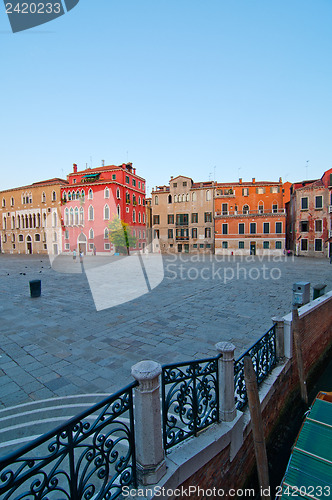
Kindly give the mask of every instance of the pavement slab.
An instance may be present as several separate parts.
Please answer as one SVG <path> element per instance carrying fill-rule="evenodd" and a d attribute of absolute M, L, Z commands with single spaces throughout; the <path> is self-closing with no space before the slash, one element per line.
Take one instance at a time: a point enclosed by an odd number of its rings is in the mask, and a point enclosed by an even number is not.
<path fill-rule="evenodd" d="M 144 359 L 155 360 L 163 364 L 216 356 L 215 344 L 220 341 L 232 341 L 236 347 L 237 358 L 272 326 L 272 316 L 290 313 L 292 306 L 292 284 L 299 281 L 309 281 L 313 285 L 323 282 L 327 285 L 326 290 L 332 290 L 332 267 L 326 259 L 291 258 L 269 259 L 252 258 L 248 261 L 238 258 L 223 259 L 219 256 L 203 256 L 199 258 L 188 255 L 163 259 L 164 280 L 150 292 L 117 306 L 97 312 L 85 273 L 68 274 L 54 270 L 46 256 L 8 255 L 0 254 L 0 407 L 53 397 L 95 392 L 115 392 L 133 380 L 130 371 L 132 365 Z M 42 293 L 40 298 L 30 298 L 29 283 L 31 279 L 42 279 Z"/>

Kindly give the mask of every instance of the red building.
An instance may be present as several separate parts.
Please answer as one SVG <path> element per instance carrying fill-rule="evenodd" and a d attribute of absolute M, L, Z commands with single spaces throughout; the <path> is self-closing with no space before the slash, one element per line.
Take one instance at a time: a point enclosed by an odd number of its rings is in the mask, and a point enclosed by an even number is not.
<path fill-rule="evenodd" d="M 137 175 L 131 163 L 118 166 L 106 166 L 78 171 L 76 163 L 73 167 L 73 172 L 67 176 L 68 184 L 62 188 L 61 193 L 62 200 L 61 213 L 61 221 L 63 232 L 62 251 L 66 252 L 81 251 L 85 254 L 102 253 L 113 253 L 115 250 L 109 239 L 109 224 L 116 217 L 131 225 L 133 235 L 136 237 L 136 250 L 144 249 L 146 240 L 145 183 L 145 179 Z"/>
<path fill-rule="evenodd" d="M 291 197 L 288 209 L 288 217 L 289 221 L 287 238 L 288 238 L 290 248 L 298 255 L 310 257 L 332 257 L 332 168 L 324 172 L 320 179 L 310 180 L 294 183 L 291 188 Z"/>
<path fill-rule="evenodd" d="M 219 183 L 215 184 L 214 208 L 215 212 L 215 254 L 264 255 L 278 255 L 285 251 L 286 217 L 285 204 L 289 201 L 290 193 L 290 182 L 283 183 L 281 177 L 278 182 L 268 181 L 257 181 L 254 177 L 251 182 L 240 181 L 233 183 Z"/>

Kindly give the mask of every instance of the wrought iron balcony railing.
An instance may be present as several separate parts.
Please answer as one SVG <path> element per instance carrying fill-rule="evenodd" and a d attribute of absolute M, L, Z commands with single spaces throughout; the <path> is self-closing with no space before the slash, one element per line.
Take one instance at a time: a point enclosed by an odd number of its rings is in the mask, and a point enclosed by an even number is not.
<path fill-rule="evenodd" d="M 247 402 L 247 396 L 244 377 L 244 356 L 250 356 L 252 360 L 256 374 L 258 385 L 262 383 L 264 379 L 268 376 L 277 362 L 276 349 L 276 327 L 275 325 L 269 330 L 250 348 L 239 358 L 235 361 L 234 368 L 235 390 L 236 407 L 240 410 L 246 406 Z"/>
<path fill-rule="evenodd" d="M 91 498 L 98 499 L 115 499 L 121 495 L 123 486 L 136 486 L 136 469 L 133 406 L 133 388 L 139 383 L 133 383 L 60 426 L 0 460 L 0 498 L 4 500 L 29 498 L 35 500 L 43 498 L 78 500 Z"/>
<path fill-rule="evenodd" d="M 162 396 L 163 430 L 164 449 L 166 450 L 192 436 L 196 436 L 198 432 L 213 423 L 219 421 L 219 395 L 218 360 L 220 356 L 213 358 L 182 363 L 165 365 L 162 368 Z"/>

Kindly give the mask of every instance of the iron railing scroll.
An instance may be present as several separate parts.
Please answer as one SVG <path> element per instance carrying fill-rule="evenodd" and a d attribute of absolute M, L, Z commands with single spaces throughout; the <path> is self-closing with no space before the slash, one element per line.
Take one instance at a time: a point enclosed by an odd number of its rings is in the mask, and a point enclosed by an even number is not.
<path fill-rule="evenodd" d="M 176 364 L 176 363 L 162 366 L 162 399 L 163 431 L 164 449 L 167 450 L 177 444 L 194 435 L 214 422 L 219 421 L 219 393 L 218 360 L 220 356 L 215 357 L 217 358 L 212 358 Z"/>
<path fill-rule="evenodd" d="M 0 499 L 5 500 L 41 499 L 48 500 L 115 499 L 121 495 L 123 486 L 132 485 L 136 488 L 136 467 L 134 433 L 133 400 L 133 389 L 138 383 L 134 382 L 122 390 L 112 395 L 54 430 L 47 433 L 0 460 Z"/>
<path fill-rule="evenodd" d="M 240 410 L 246 406 L 248 400 L 247 399 L 244 376 L 244 357 L 249 356 L 251 357 L 256 375 L 258 385 L 261 384 L 270 373 L 277 362 L 276 347 L 276 325 L 273 325 L 260 339 L 239 358 L 235 361 L 234 365 L 235 393 L 236 407 Z"/>

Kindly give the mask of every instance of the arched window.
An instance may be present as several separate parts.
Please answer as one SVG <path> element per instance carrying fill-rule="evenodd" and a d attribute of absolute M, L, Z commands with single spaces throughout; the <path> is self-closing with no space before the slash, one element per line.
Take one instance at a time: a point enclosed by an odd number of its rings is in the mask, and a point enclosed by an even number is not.
<path fill-rule="evenodd" d="M 67 195 L 65 191 L 63 194 L 63 201 L 66 202 L 67 200 Z"/>
<path fill-rule="evenodd" d="M 70 209 L 70 226 L 73 226 L 74 224 L 74 211 L 72 207 Z"/>
<path fill-rule="evenodd" d="M 12 216 L 12 229 L 15 229 L 15 216 Z"/>
<path fill-rule="evenodd" d="M 159 198 L 156 194 L 155 199 L 155 205 L 159 205 Z"/>
<path fill-rule="evenodd" d="M 117 199 L 120 199 L 120 190 L 121 189 L 117 188 L 116 195 Z"/>
<path fill-rule="evenodd" d="M 15 198 L 11 197 L 11 206 L 14 206 L 14 199 Z"/>
<path fill-rule="evenodd" d="M 4 228 L 6 231 L 7 227 L 7 220 L 5 216 L 3 219 Z"/>
<path fill-rule="evenodd" d="M 211 194 L 210 190 L 207 190 L 206 193 L 206 201 L 210 201 L 211 199 Z"/>
<path fill-rule="evenodd" d="M 74 214 L 74 221 L 75 225 L 78 225 L 79 221 L 79 214 L 78 207 L 75 207 Z"/>
<path fill-rule="evenodd" d="M 85 200 L 85 194 L 84 190 L 81 190 L 81 198 L 84 203 Z"/>
<path fill-rule="evenodd" d="M 141 223 L 141 214 L 139 211 L 138 216 L 138 222 Z"/>
<path fill-rule="evenodd" d="M 172 196 L 170 193 L 168 196 L 168 203 L 171 204 L 172 202 Z"/>
<path fill-rule="evenodd" d="M 6 207 L 6 201 L 4 197 L 2 200 L 2 206 L 3 208 Z"/>
<path fill-rule="evenodd" d="M 43 215 L 43 226 L 46 227 L 47 217 L 45 212 Z"/>
<path fill-rule="evenodd" d="M 136 222 L 136 213 L 134 209 L 133 212 L 132 216 L 133 222 Z"/>
<path fill-rule="evenodd" d="M 57 239 L 57 232 L 54 231 L 53 236 L 53 241 L 55 241 L 56 243 Z"/>
<path fill-rule="evenodd" d="M 72 200 L 75 200 L 76 198 L 75 191 L 73 191 L 72 194 Z"/>
<path fill-rule="evenodd" d="M 84 211 L 83 207 L 80 207 L 79 222 L 80 225 L 84 225 Z"/>
<path fill-rule="evenodd" d="M 145 213 L 143 213 L 143 225 L 145 222 Z"/>
<path fill-rule="evenodd" d="M 182 202 L 185 202 L 185 194 L 182 194 Z"/>
<path fill-rule="evenodd" d="M 106 204 L 104 208 L 104 220 L 109 220 L 110 216 L 110 210 L 108 204 Z"/>
<path fill-rule="evenodd" d="M 107 228 L 105 228 L 104 233 L 104 239 L 107 239 L 108 241 L 109 237 L 109 229 Z"/>
<path fill-rule="evenodd" d="M 264 213 L 264 203 L 263 201 L 259 201 L 258 206 L 258 213 L 262 213 L 260 214 Z"/>
<path fill-rule="evenodd" d="M 79 200 L 80 198 L 80 193 L 78 190 L 76 193 L 76 199 Z"/>
<path fill-rule="evenodd" d="M 52 200 L 53 202 L 56 201 L 56 193 L 54 190 L 52 193 Z"/>
<path fill-rule="evenodd" d="M 94 220 L 94 210 L 93 206 L 90 205 L 89 208 L 88 215 L 88 219 L 90 220 Z"/>
<path fill-rule="evenodd" d="M 56 227 L 57 225 L 57 213 L 55 212 L 53 212 L 53 227 Z"/>
<path fill-rule="evenodd" d="M 92 228 L 90 228 L 89 233 L 89 239 L 94 239 L 94 232 Z"/>
<path fill-rule="evenodd" d="M 69 212 L 68 208 L 66 208 L 64 213 L 65 215 L 65 226 L 68 226 L 69 224 Z"/>
<path fill-rule="evenodd" d="M 174 203 L 177 203 L 178 199 L 177 195 L 174 195 Z"/>
<path fill-rule="evenodd" d="M 188 203 L 189 199 L 189 193 L 187 193 L 186 196 L 186 200 Z"/>
<path fill-rule="evenodd" d="M 104 194 L 104 198 L 109 198 L 110 196 L 110 192 L 108 187 L 105 187 Z"/>
<path fill-rule="evenodd" d="M 141 204 L 141 198 L 139 195 L 138 202 L 140 206 Z"/>
<path fill-rule="evenodd" d="M 117 207 L 117 215 L 120 220 L 121 218 L 121 210 L 119 204 Z"/>
<path fill-rule="evenodd" d="M 192 195 L 192 201 L 196 201 L 197 200 L 197 196 L 196 192 L 193 192 Z"/>
<path fill-rule="evenodd" d="M 91 188 L 90 188 L 88 192 L 88 199 L 91 200 L 93 199 L 93 192 Z"/>
<path fill-rule="evenodd" d="M 248 205 L 244 205 L 243 208 L 243 214 L 249 214 L 249 207 Z"/>
<path fill-rule="evenodd" d="M 33 228 L 36 228 L 36 214 L 33 214 Z"/>
<path fill-rule="evenodd" d="M 68 199 L 70 202 L 72 198 L 71 193 L 72 192 L 68 192 Z"/>
<path fill-rule="evenodd" d="M 37 217 L 38 221 L 37 219 L 38 228 L 41 227 L 41 216 L 39 212 Z"/>

